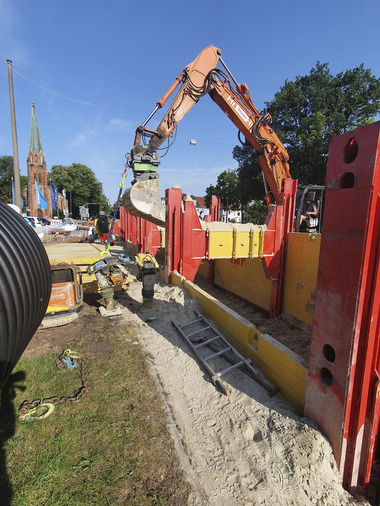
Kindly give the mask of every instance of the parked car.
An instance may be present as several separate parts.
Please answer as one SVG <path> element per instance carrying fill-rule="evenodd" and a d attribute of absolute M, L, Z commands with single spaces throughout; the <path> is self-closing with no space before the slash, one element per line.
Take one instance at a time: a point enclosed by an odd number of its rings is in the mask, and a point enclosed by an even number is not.
<path fill-rule="evenodd" d="M 49 220 L 45 218 L 40 218 L 40 220 L 43 226 L 44 225 L 49 225 L 51 224 L 50 220 Z"/>
<path fill-rule="evenodd" d="M 39 218 L 35 217 L 28 216 L 27 218 L 29 219 L 34 227 L 41 226 L 42 226 L 42 223 Z"/>
<path fill-rule="evenodd" d="M 25 217 L 23 217 L 23 218 L 27 224 L 28 224 L 32 227 L 34 227 L 34 226 L 29 218 Z"/>
<path fill-rule="evenodd" d="M 77 223 L 71 218 L 65 218 L 63 219 L 62 220 L 62 224 L 61 222 L 60 228 L 62 228 L 66 231 L 73 231 L 77 229 Z"/>

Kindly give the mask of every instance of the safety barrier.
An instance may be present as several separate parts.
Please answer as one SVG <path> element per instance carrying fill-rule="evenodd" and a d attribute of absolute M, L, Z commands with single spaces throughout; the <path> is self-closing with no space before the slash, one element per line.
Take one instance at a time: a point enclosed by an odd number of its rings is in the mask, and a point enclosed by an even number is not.
<path fill-rule="evenodd" d="M 182 198 L 182 193 L 177 188 L 166 191 L 165 278 L 168 282 L 174 270 L 186 279 L 187 289 L 199 270 L 226 289 L 239 282 L 232 280 L 238 268 L 252 269 L 252 273 L 240 289 L 254 294 L 248 279 L 253 279 L 264 287 L 262 300 L 252 300 L 256 304 L 266 307 L 273 318 L 283 310 L 313 325 L 312 341 L 306 390 L 306 415 L 314 421 L 330 439 L 345 488 L 354 494 L 367 494 L 375 457 L 380 458 L 379 428 L 380 424 L 380 208 L 380 123 L 378 122 L 334 138 L 330 145 L 326 181 L 326 197 L 322 235 L 291 234 L 292 213 L 294 209 L 291 197 L 294 188 L 288 188 L 283 202 L 271 208 L 260 237 L 251 239 L 257 244 L 257 257 L 252 253 L 250 231 L 235 234 L 233 229 L 227 234 L 216 226 L 214 237 L 207 226 L 200 225 L 195 218 L 192 203 Z M 254 345 L 268 342 L 256 332 L 252 342 L 249 329 L 247 336 L 241 337 L 236 341 L 254 357 Z M 264 267 L 266 278 L 257 273 L 259 265 Z M 285 361 L 284 354 L 280 354 L 279 363 Z M 151 235 L 145 244 L 154 243 Z M 233 292 L 241 295 L 238 288 Z M 303 398 L 301 393 L 295 399 Z"/>
<path fill-rule="evenodd" d="M 380 201 L 380 121 L 331 139 L 327 169 L 325 206 L 313 327 L 306 397 L 306 415 L 317 423 L 332 443 L 344 486 L 352 493 L 366 494 L 370 480 L 375 454 L 380 457 L 379 421 L 380 417 Z"/>

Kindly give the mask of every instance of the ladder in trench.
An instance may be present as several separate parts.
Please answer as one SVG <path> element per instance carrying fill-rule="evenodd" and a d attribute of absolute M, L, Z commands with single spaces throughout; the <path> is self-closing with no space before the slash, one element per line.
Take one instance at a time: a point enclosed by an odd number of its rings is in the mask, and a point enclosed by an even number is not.
<path fill-rule="evenodd" d="M 224 338 L 216 327 L 200 313 L 195 311 L 196 319 L 184 324 L 180 324 L 172 320 L 172 323 L 191 348 L 194 353 L 211 376 L 213 383 L 221 389 L 225 395 L 229 396 L 231 392 L 221 379 L 222 376 L 236 368 L 240 368 L 250 375 L 254 380 L 267 389 L 271 397 L 279 391 L 279 388 L 273 386 L 266 380 L 261 377 L 260 371 L 253 366 L 251 360 L 245 358 Z M 226 361 L 230 364 L 226 366 Z M 215 370 L 217 366 L 219 370 Z M 221 357 L 222 361 L 218 360 Z"/>

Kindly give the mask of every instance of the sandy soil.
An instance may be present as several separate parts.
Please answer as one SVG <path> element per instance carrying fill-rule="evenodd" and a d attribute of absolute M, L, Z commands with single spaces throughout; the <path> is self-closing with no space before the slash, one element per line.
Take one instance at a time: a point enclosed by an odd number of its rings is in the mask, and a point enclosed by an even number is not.
<path fill-rule="evenodd" d="M 168 286 L 160 282 L 156 286 L 153 307 L 149 310 L 142 310 L 141 284 L 133 280 L 127 292 L 119 293 L 117 300 L 122 310 L 122 316 L 113 318 L 100 317 L 98 310 L 100 299 L 93 296 L 78 320 L 66 327 L 38 331 L 23 356 L 31 356 L 46 351 L 62 351 L 63 337 L 65 346 L 72 346 L 87 334 L 93 341 L 93 354 L 101 353 L 101 339 L 96 339 L 100 332 L 109 331 L 122 325 L 132 325 L 147 351 L 153 374 L 157 377 L 168 412 L 169 425 L 185 472 L 194 491 L 188 504 L 213 506 L 228 505 L 300 505 L 341 505 L 356 504 L 352 497 L 341 487 L 330 445 L 326 439 L 308 420 L 298 417 L 278 393 L 271 399 L 266 390 L 241 371 L 236 369 L 224 378 L 233 392 L 228 398 L 214 386 L 209 376 L 172 324 L 172 319 L 181 324 L 194 320 L 194 310 L 199 309 L 197 300 L 191 298 L 182 287 Z M 133 265 L 129 268 L 133 279 L 136 272 Z"/>
<path fill-rule="evenodd" d="M 130 303 L 128 312 L 123 314 L 126 323 L 133 322 L 139 330 L 140 337 L 150 355 L 153 368 L 160 379 L 175 421 L 178 426 L 190 467 L 190 479 L 197 492 L 193 499 L 193 504 L 218 505 L 345 505 L 354 503 L 352 497 L 344 491 L 340 484 L 330 444 L 308 421 L 297 416 L 289 405 L 278 395 L 270 399 L 266 390 L 241 371 L 235 370 L 225 378 L 233 391 L 228 398 L 214 386 L 209 375 L 198 361 L 171 322 L 185 323 L 194 320 L 194 310 L 199 309 L 197 300 L 191 298 L 182 287 L 171 287 L 160 283 L 156 288 L 153 310 L 141 311 L 141 284 L 132 283 L 128 292 L 119 299 L 121 306 Z"/>
<path fill-rule="evenodd" d="M 270 321 L 265 311 L 258 308 L 246 301 L 216 286 L 210 286 L 206 279 L 198 275 L 194 282 L 203 289 L 255 325 L 260 332 L 269 334 L 301 357 L 306 368 L 310 352 L 312 328 L 311 326 L 289 315 L 283 314 L 276 319 Z"/>

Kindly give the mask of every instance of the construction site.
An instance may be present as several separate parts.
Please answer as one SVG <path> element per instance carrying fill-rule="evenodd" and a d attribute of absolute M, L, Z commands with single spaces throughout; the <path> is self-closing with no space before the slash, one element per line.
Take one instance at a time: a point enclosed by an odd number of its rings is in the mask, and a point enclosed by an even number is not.
<path fill-rule="evenodd" d="M 209 46 L 179 75 L 137 132 L 127 163 L 134 176 L 131 186 L 120 194 L 119 219 L 113 218 L 110 231 L 102 241 L 64 242 L 42 241 L 15 211 L 4 205 L 0 207 L 5 261 L 1 278 L 6 300 L 0 378 L 3 384 L 20 358 L 33 356 L 40 348 L 59 353 L 64 335 L 68 347 L 75 346 L 75 334 L 79 329 L 87 294 L 99 294 L 100 302 L 84 309 L 100 319 L 135 328 L 147 355 L 151 373 L 157 377 L 167 415 L 167 425 L 185 476 L 192 489 L 187 503 L 197 505 L 271 504 L 317 505 L 380 504 L 380 145 L 380 122 L 331 138 L 324 186 L 297 191 L 297 180 L 292 180 L 287 151 L 271 127 L 269 116 L 261 116 L 252 102 L 248 86 L 237 84 L 216 47 Z M 208 216 L 201 220 L 186 189 L 175 185 L 165 190 L 164 204 L 160 196 L 158 149 L 196 102 L 206 92 L 256 151 L 264 179 L 267 214 L 264 224 L 222 223 L 220 197 L 213 195 Z M 155 131 L 145 126 L 176 90 L 175 97 Z M 304 212 L 306 202 L 316 202 L 315 214 Z M 20 266 L 19 258 L 34 260 L 28 267 Z M 111 247 L 112 233 L 117 238 Z"/>

